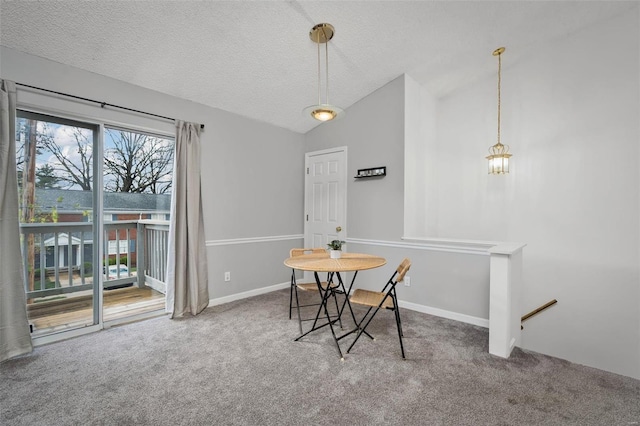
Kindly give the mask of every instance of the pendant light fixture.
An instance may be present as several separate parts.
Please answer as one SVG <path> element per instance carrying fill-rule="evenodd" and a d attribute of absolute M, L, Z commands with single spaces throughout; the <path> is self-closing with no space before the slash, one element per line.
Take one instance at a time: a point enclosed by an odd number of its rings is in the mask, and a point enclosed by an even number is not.
<path fill-rule="evenodd" d="M 503 145 L 500 140 L 501 112 L 501 56 L 505 49 L 504 47 L 500 47 L 493 52 L 493 56 L 498 56 L 498 73 L 497 96 L 497 143 L 489 148 L 490 155 L 485 158 L 488 160 L 488 174 L 504 174 L 509 173 L 509 159 L 512 155 L 509 152 L 509 145 Z"/>
<path fill-rule="evenodd" d="M 317 44 L 318 62 L 318 104 L 307 107 L 303 111 L 304 114 L 309 114 L 315 119 L 321 121 L 329 121 L 344 115 L 344 110 L 329 103 L 328 90 L 329 77 L 328 50 L 328 43 L 333 37 L 335 30 L 331 24 L 325 23 L 321 23 L 314 26 L 311 30 L 309 34 L 310 39 Z M 323 103 L 321 97 L 322 89 L 320 44 L 324 44 L 325 48 L 325 98 Z"/>

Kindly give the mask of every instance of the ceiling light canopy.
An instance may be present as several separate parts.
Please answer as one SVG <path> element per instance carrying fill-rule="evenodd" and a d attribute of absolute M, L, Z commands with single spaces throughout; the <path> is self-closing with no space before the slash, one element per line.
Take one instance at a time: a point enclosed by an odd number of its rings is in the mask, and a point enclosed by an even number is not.
<path fill-rule="evenodd" d="M 329 103 L 328 88 L 329 84 L 328 46 L 329 42 L 333 37 L 335 30 L 331 24 L 325 23 L 321 23 L 314 26 L 311 30 L 309 34 L 310 39 L 317 44 L 318 64 L 318 104 L 307 107 L 303 111 L 304 114 L 308 114 L 315 119 L 323 122 L 339 118 L 344 115 L 344 110 L 336 106 Z M 320 47 L 321 43 L 325 45 L 325 82 L 324 86 L 325 92 L 325 98 L 323 103 L 321 95 L 322 93 L 322 80 Z"/>
<path fill-rule="evenodd" d="M 501 115 L 501 54 L 505 51 L 505 47 L 500 47 L 493 52 L 493 55 L 498 57 L 498 73 L 497 96 L 497 143 L 489 148 L 490 155 L 485 158 L 488 160 L 488 174 L 505 174 L 509 173 L 509 159 L 512 155 L 509 152 L 509 146 L 501 144 L 500 137 Z"/>

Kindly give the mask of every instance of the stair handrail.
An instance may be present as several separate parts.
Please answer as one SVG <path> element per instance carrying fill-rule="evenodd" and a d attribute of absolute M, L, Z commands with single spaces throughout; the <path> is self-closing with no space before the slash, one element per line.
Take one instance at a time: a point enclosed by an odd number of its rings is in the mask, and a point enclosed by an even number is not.
<path fill-rule="evenodd" d="M 557 299 L 554 299 L 537 308 L 521 317 L 521 323 L 538 314 L 552 306 L 557 303 Z M 523 327 L 521 324 L 521 329 L 523 329 Z"/>

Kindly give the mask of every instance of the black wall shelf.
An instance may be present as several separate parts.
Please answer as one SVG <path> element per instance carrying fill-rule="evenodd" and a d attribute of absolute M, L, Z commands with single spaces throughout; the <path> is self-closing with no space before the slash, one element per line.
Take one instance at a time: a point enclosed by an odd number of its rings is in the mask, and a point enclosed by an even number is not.
<path fill-rule="evenodd" d="M 362 169 L 358 169 L 357 174 L 354 178 L 358 179 L 367 178 L 382 177 L 386 176 L 386 165 L 381 167 L 377 167 Z"/>

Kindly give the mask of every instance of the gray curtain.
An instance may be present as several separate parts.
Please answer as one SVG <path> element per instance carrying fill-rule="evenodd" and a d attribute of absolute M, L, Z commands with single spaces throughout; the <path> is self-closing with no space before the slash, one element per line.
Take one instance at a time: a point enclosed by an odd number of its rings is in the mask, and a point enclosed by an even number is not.
<path fill-rule="evenodd" d="M 20 245 L 19 210 L 17 186 L 16 161 L 15 125 L 16 117 L 16 96 L 15 83 L 0 79 L 0 105 L 1 109 L 0 124 L 0 362 L 15 356 L 31 352 L 33 348 L 30 333 L 26 310 L 26 298 L 24 290 L 23 262 Z"/>
<path fill-rule="evenodd" d="M 171 318 L 183 316 L 186 312 L 195 315 L 206 308 L 209 302 L 208 285 L 208 276 L 201 194 L 200 163 L 200 126 L 190 122 L 176 121 L 176 130 L 174 172 L 169 239 L 169 255 L 167 269 L 166 311 L 171 314 Z"/>

